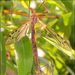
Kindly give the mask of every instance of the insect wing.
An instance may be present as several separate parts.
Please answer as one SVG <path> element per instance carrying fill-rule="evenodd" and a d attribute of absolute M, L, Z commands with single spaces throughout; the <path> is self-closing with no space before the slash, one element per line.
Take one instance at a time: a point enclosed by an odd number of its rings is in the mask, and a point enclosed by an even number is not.
<path fill-rule="evenodd" d="M 25 36 L 29 27 L 31 23 L 30 21 L 26 23 L 20 28 L 17 38 L 18 41 L 23 37 Z"/>
<path fill-rule="evenodd" d="M 6 44 L 11 44 L 9 43 L 15 42 L 15 40 L 19 41 L 20 39 L 26 35 L 27 31 L 27 30 L 29 27 L 31 23 L 31 21 L 29 21 L 24 24 L 19 28 L 10 33 L 6 41 Z"/>

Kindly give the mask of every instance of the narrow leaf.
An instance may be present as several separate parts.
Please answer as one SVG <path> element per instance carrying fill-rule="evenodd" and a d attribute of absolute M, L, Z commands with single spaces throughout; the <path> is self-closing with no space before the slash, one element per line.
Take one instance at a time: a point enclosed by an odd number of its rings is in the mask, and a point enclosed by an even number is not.
<path fill-rule="evenodd" d="M 0 71 L 0 75 L 5 75 L 6 67 L 6 54 L 5 45 L 3 32 L 4 30 L 5 29 L 1 28 L 2 24 L 0 24 Z M 3 16 L 2 12 L 3 8 L 1 5 L 0 10 L 0 23 L 2 22 Z"/>
<path fill-rule="evenodd" d="M 64 15 L 63 14 L 64 25 L 67 26 L 70 20 L 70 18 L 72 14 L 71 12 L 69 13 L 68 13 Z"/>
<path fill-rule="evenodd" d="M 29 37 L 24 36 L 26 37 L 23 37 L 20 41 L 15 44 L 17 56 L 17 65 L 18 69 L 17 67 L 18 71 L 18 75 L 27 75 L 31 73 L 32 63 L 33 65 L 33 60 L 32 49 L 30 41 L 28 38 Z"/>
<path fill-rule="evenodd" d="M 1 31 L 0 34 L 0 73 L 1 75 L 5 75 L 6 67 L 6 53 L 4 41 L 3 33 Z"/>

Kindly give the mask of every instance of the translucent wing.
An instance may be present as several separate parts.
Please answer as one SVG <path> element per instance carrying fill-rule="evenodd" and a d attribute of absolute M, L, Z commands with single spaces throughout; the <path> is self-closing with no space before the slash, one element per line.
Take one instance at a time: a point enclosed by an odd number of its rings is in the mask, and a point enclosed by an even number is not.
<path fill-rule="evenodd" d="M 25 36 L 29 27 L 31 23 L 31 21 L 29 21 L 23 25 L 20 29 L 18 33 L 17 38 L 18 41 L 23 37 Z"/>
<path fill-rule="evenodd" d="M 46 24 L 45 24 L 41 21 L 38 19 L 38 21 L 42 26 L 44 28 L 49 32 L 46 37 L 43 37 L 44 39 L 53 45 L 61 51 L 69 56 L 70 58 L 75 59 L 74 51 L 71 46 L 69 41 L 63 37 L 62 37 L 58 34 L 52 29 L 51 28 L 49 29 Z"/>
<path fill-rule="evenodd" d="M 19 28 L 10 33 L 6 41 L 6 44 L 10 44 L 11 43 L 16 41 L 14 40 L 18 41 L 23 37 L 25 36 L 29 27 L 31 23 L 31 21 L 29 21 L 24 24 Z"/>

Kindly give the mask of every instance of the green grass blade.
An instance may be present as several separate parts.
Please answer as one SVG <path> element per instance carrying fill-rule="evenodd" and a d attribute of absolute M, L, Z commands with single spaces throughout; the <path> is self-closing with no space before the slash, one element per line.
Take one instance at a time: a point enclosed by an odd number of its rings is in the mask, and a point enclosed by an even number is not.
<path fill-rule="evenodd" d="M 32 49 L 30 39 L 29 41 L 28 37 L 25 36 L 25 37 L 20 40 L 20 41 L 15 44 L 16 48 L 17 56 L 17 65 L 18 69 L 17 67 L 18 71 L 18 75 L 27 75 L 31 73 L 31 72 L 33 61 Z"/>
<path fill-rule="evenodd" d="M 1 75 L 5 75 L 6 67 L 6 53 L 4 41 L 3 33 L 1 31 L 0 34 L 0 73 Z"/>

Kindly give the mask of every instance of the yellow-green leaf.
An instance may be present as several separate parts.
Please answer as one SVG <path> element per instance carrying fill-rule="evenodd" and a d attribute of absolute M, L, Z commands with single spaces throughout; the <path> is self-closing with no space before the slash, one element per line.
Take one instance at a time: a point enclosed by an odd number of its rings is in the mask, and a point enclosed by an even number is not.
<path fill-rule="evenodd" d="M 27 75 L 31 73 L 32 63 L 33 65 L 33 59 L 32 48 L 31 43 L 28 37 L 25 36 L 25 37 L 20 40 L 20 41 L 15 44 L 16 49 L 17 59 L 16 58 L 17 63 L 18 75 Z"/>

